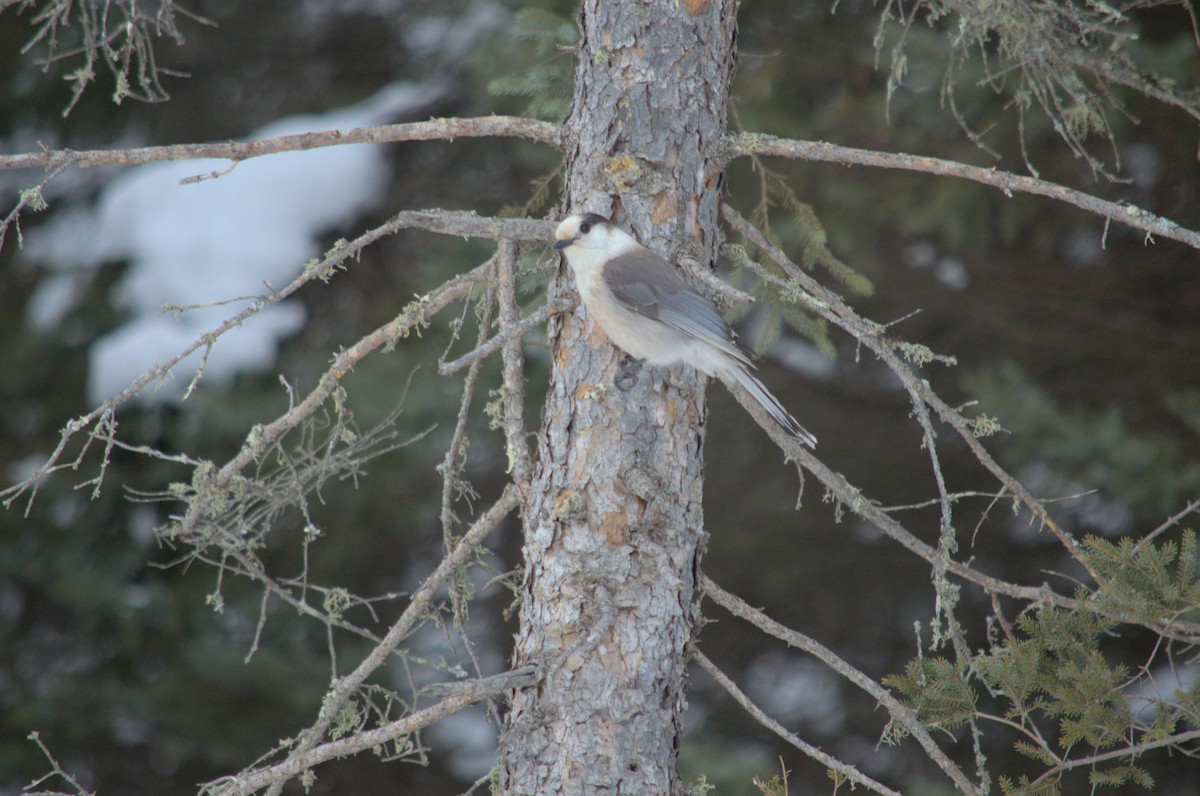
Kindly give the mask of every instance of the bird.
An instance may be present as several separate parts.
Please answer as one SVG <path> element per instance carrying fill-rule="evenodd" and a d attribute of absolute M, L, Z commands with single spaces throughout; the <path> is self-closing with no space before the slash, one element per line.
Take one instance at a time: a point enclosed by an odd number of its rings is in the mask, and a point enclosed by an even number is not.
<path fill-rule="evenodd" d="M 816 448 L 816 438 L 799 423 L 752 373 L 755 368 L 749 352 L 741 345 L 713 303 L 690 287 L 674 266 L 603 216 L 593 213 L 581 213 L 568 216 L 556 227 L 554 249 L 562 253 L 571 269 L 583 304 L 610 340 L 628 355 L 656 367 L 685 363 L 722 383 L 740 385 L 780 426 L 810 448 Z"/>

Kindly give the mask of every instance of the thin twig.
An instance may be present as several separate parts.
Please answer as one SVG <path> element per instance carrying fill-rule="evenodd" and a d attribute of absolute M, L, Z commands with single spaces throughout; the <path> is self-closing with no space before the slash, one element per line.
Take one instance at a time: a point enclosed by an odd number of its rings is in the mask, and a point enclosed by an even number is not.
<path fill-rule="evenodd" d="M 486 342 L 469 352 L 454 360 L 440 364 L 438 369 L 439 375 L 450 375 L 495 353 L 510 339 L 520 339 L 531 330 L 545 323 L 552 315 L 569 310 L 574 306 L 572 302 L 561 299 L 542 306 L 510 328 L 501 328 L 497 334 Z"/>
<path fill-rule="evenodd" d="M 18 245 L 22 244 L 22 239 L 20 221 L 22 211 L 27 208 L 34 212 L 39 212 L 48 208 L 43 193 L 48 184 L 60 174 L 65 167 L 60 166 L 50 170 L 37 185 L 20 191 L 18 201 L 5 218 L 0 219 L 0 250 L 2 250 L 9 225 L 15 225 L 17 232 Z"/>
<path fill-rule="evenodd" d="M 398 317 L 360 339 L 355 344 L 339 353 L 316 387 L 294 407 L 270 423 L 254 427 L 241 450 L 214 475 L 210 483 L 217 490 L 226 488 L 239 473 L 279 438 L 309 417 L 339 388 L 341 380 L 351 373 L 356 364 L 370 353 L 395 344 L 413 329 L 423 326 L 431 317 L 467 292 L 490 271 L 490 263 L 485 263 L 469 272 L 458 276 L 410 304 Z M 180 523 L 179 533 L 185 535 L 193 532 L 203 516 L 202 501 L 193 501 Z"/>
<path fill-rule="evenodd" d="M 1186 505 L 1183 509 L 1167 519 L 1151 532 L 1139 540 L 1134 548 L 1135 552 L 1140 550 L 1142 546 L 1150 542 L 1175 525 L 1184 517 L 1196 511 L 1200 506 L 1200 500 L 1193 500 Z"/>
<path fill-rule="evenodd" d="M 701 584 L 705 594 L 727 610 L 757 627 L 764 632 L 816 657 L 840 675 L 873 697 L 886 708 L 894 721 L 917 740 L 930 758 L 951 778 L 963 794 L 979 794 L 978 790 L 965 775 L 933 740 L 914 712 L 901 703 L 879 684 L 817 641 L 777 622 L 717 585 L 707 575 L 701 574 Z"/>
<path fill-rule="evenodd" d="M 459 409 L 453 433 L 440 469 L 443 481 L 441 501 L 441 517 L 444 547 L 447 552 L 453 547 L 453 529 L 457 519 L 452 508 L 457 492 L 461 495 L 470 487 L 459 478 L 465 462 L 459 462 L 464 453 L 464 441 L 471 406 L 481 369 L 481 360 L 472 364 L 464 380 Z M 485 303 L 482 316 L 479 321 L 477 346 L 486 339 L 492 322 L 493 302 L 490 287 L 483 299 Z M 487 262 L 489 272 L 494 269 L 496 258 L 495 254 Z M 464 315 L 470 309 L 470 300 L 464 302 Z M 455 323 L 462 323 L 460 317 Z M 490 278 L 484 282 L 491 282 Z"/>
<path fill-rule="evenodd" d="M 477 546 L 518 504 L 519 492 L 510 484 L 496 503 L 477 520 L 458 542 L 454 550 L 444 557 L 435 570 L 414 594 L 409 605 L 380 642 L 351 673 L 339 679 L 326 696 L 318 719 L 311 727 L 302 733 L 295 747 L 279 766 L 294 766 L 297 772 L 306 767 L 301 763 L 323 737 L 342 707 L 372 674 L 386 661 L 393 651 L 428 613 L 435 594 L 454 572 L 474 553 Z M 271 780 L 277 783 L 269 792 L 278 793 L 283 784 L 277 780 Z M 222 791 L 222 793 L 245 793 L 245 788 Z"/>
<path fill-rule="evenodd" d="M 859 772 L 856 768 L 833 757 L 795 735 L 769 716 L 760 708 L 726 675 L 702 653 L 693 649 L 692 657 L 714 680 L 732 696 L 735 701 L 757 721 L 769 730 L 827 768 L 838 773 L 850 781 L 860 784 L 871 790 L 886 796 L 901 796 L 900 792 L 891 789 Z"/>
<path fill-rule="evenodd" d="M 216 796 L 235 796 L 252 793 L 266 786 L 278 786 L 318 764 L 378 747 L 427 727 L 473 704 L 502 694 L 512 689 L 530 685 L 538 681 L 534 667 L 528 666 L 495 676 L 450 684 L 437 687 L 448 694 L 442 701 L 405 717 L 376 728 L 317 746 L 301 755 L 291 755 L 283 762 L 209 784 L 207 789 Z"/>
<path fill-rule="evenodd" d="M 50 772 L 35 780 L 21 792 L 32 796 L 38 796 L 44 792 L 31 790 L 55 776 L 60 777 L 72 786 L 78 796 L 95 796 L 95 792 L 86 790 L 77 779 L 65 770 L 42 741 L 38 732 L 33 731 L 27 737 L 37 745 L 52 767 Z M 63 793 L 58 796 L 65 796 Z"/>
<path fill-rule="evenodd" d="M 1022 484 L 1000 467 L 976 436 L 974 426 L 955 409 L 944 402 L 924 379 L 918 378 L 895 351 L 895 343 L 883 337 L 878 326 L 863 319 L 835 293 L 827 289 L 789 259 L 786 254 L 728 204 L 723 204 L 722 215 L 734 230 L 749 240 L 782 268 L 791 280 L 815 299 L 809 303 L 815 311 L 850 334 L 882 360 L 897 376 L 914 399 L 914 405 L 925 404 L 934 410 L 940 419 L 955 429 L 979 462 L 1033 513 L 1038 520 L 1057 537 L 1066 550 L 1093 578 L 1097 584 L 1103 584 L 1103 579 L 1088 562 L 1079 544 L 1050 517 L 1043 507 Z M 777 281 L 777 286 L 783 289 L 794 289 L 793 285 Z"/>

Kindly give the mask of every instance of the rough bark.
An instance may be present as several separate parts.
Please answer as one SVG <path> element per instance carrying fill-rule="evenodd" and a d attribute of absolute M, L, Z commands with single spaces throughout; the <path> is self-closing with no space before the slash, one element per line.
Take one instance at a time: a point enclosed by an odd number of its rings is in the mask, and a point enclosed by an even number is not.
<path fill-rule="evenodd" d="M 551 323 L 552 372 L 534 478 L 526 498 L 523 589 L 515 662 L 540 666 L 542 685 L 515 693 L 501 742 L 500 785 L 506 794 L 610 793 L 663 794 L 682 792 L 675 767 L 686 700 L 687 649 L 698 615 L 697 572 L 704 539 L 702 507 L 703 378 L 688 368 L 631 367 L 582 309 Z M 722 136 L 735 56 L 735 6 L 732 2 L 587 0 L 583 6 L 573 109 L 566 125 L 568 210 L 601 212 L 668 257 L 679 252 L 680 244 L 702 264 L 715 262 L 721 164 L 708 159 L 706 150 Z M 566 268 L 551 289 L 552 299 L 573 289 Z"/>

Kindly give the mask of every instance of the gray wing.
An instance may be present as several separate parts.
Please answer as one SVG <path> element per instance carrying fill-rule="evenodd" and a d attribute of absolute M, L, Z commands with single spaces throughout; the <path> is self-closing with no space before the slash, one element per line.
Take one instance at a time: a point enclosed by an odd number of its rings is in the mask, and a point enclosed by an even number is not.
<path fill-rule="evenodd" d="M 676 270 L 664 259 L 646 249 L 619 256 L 606 265 L 603 272 L 605 283 L 615 298 L 627 307 L 642 315 L 659 321 L 693 338 L 713 345 L 746 366 L 753 366 L 748 357 L 735 340 L 730 329 L 712 303 L 689 287 Z"/>

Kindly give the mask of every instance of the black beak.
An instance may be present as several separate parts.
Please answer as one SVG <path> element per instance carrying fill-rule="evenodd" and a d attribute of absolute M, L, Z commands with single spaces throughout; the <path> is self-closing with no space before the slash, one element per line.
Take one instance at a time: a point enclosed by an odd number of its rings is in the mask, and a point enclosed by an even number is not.
<path fill-rule="evenodd" d="M 560 251 L 574 243 L 577 238 L 570 238 L 556 241 L 553 245 L 553 249 Z"/>

